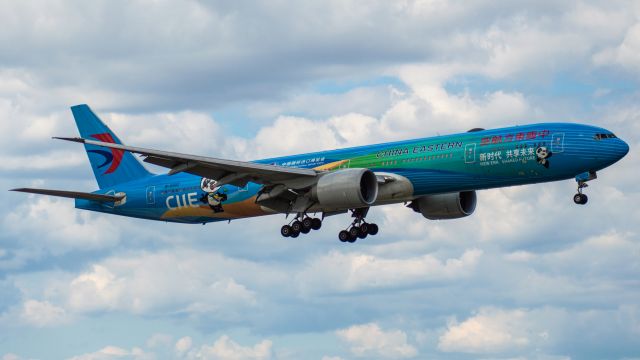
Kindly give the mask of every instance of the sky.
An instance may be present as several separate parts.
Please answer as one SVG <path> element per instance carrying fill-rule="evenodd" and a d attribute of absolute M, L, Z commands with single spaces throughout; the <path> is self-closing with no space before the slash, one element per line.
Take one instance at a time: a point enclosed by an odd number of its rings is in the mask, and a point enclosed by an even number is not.
<path fill-rule="evenodd" d="M 283 1 L 22 1 L 0 1 L 0 191 L 5 191 L 0 202 L 0 359 L 319 359 L 640 359 L 640 191 L 637 186 L 640 140 L 640 4 L 636 1 L 367 1 L 335 0 Z M 586 207 L 571 202 L 577 186 L 571 181 L 478 191 L 478 207 L 471 217 L 446 221 L 428 221 L 401 204 L 373 208 L 368 218 L 381 226 L 379 235 L 351 244 L 340 243 L 335 235 L 351 221 L 345 216 L 328 217 L 320 231 L 294 239 L 279 236 L 284 215 L 200 226 L 149 222 L 75 210 L 71 200 L 12 193 L 7 189 L 26 186 L 85 191 L 98 189 L 83 150 L 74 144 L 51 140 L 52 136 L 77 135 L 69 106 L 88 103 L 124 142 L 131 145 L 242 160 L 460 132 L 476 127 L 490 128 L 540 122 L 578 122 L 608 128 L 629 144 L 631 153 L 590 182 Z"/>

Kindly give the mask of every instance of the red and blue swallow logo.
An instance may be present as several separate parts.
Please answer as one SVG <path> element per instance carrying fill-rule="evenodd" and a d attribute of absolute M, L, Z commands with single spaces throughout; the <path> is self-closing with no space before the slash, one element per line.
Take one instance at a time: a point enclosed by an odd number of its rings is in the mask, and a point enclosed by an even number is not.
<path fill-rule="evenodd" d="M 110 164 L 109 168 L 103 173 L 104 175 L 112 173 L 118 168 L 120 164 L 124 154 L 124 150 L 116 149 L 109 148 L 110 151 L 104 150 L 88 150 L 88 152 L 97 154 L 101 155 L 106 159 L 103 163 L 97 166 L 98 168 L 102 168 Z M 116 143 L 110 133 L 102 133 L 98 134 L 91 135 L 91 137 L 103 142 L 112 143 Z"/>

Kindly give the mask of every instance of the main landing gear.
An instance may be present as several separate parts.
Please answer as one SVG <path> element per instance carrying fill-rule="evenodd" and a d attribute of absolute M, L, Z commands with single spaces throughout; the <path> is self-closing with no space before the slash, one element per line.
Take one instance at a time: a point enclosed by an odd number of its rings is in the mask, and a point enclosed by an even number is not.
<path fill-rule="evenodd" d="M 369 223 L 365 222 L 365 217 L 368 211 L 368 207 L 363 209 L 358 209 L 352 210 L 352 217 L 355 218 L 351 225 L 345 230 L 339 231 L 338 237 L 341 242 L 347 242 L 351 243 L 355 242 L 358 238 L 363 239 L 370 235 L 376 235 L 379 229 L 377 225 L 373 223 Z"/>
<path fill-rule="evenodd" d="M 370 235 L 376 235 L 379 230 L 378 225 L 365 222 L 365 216 L 367 215 L 369 208 L 351 209 L 354 220 L 346 230 L 339 231 L 338 237 L 341 242 L 347 242 L 352 243 L 359 239 L 363 239 Z M 285 237 L 297 238 L 301 234 L 306 234 L 313 230 L 319 230 L 322 225 L 322 219 L 309 217 L 306 213 L 299 213 L 290 223 L 281 227 L 281 235 Z"/>
<path fill-rule="evenodd" d="M 306 234 L 313 230 L 319 230 L 322 225 L 322 220 L 318 218 L 311 218 L 305 214 L 303 215 L 299 215 L 289 224 L 282 226 L 281 231 L 281 235 L 285 237 L 289 237 L 296 238 L 301 234 Z"/>

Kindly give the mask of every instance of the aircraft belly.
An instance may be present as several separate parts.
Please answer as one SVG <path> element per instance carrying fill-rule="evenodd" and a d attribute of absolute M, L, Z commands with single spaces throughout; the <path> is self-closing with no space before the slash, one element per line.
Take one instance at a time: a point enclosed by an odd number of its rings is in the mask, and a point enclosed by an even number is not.
<path fill-rule="evenodd" d="M 222 206 L 223 211 L 219 212 L 215 212 L 209 205 L 188 206 L 171 209 L 164 212 L 161 217 L 163 219 L 172 219 L 186 217 L 200 217 L 205 218 L 228 219 L 251 217 L 272 214 L 255 203 L 255 196 L 241 201 L 229 203 L 223 203 Z"/>

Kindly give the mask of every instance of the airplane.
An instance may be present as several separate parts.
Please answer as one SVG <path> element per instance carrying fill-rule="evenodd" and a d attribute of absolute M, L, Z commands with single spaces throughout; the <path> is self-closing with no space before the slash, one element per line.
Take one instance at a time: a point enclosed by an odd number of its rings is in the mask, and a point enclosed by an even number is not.
<path fill-rule="evenodd" d="M 471 215 L 476 207 L 478 190 L 572 179 L 577 182 L 577 192 L 572 199 L 576 204 L 585 205 L 588 199 L 583 192 L 588 182 L 597 178 L 597 172 L 617 162 L 629 152 L 629 146 L 610 131 L 598 127 L 574 123 L 543 123 L 487 130 L 475 128 L 463 133 L 272 158 L 248 162 L 170 152 L 124 145 L 86 104 L 70 107 L 81 137 L 53 137 L 57 139 L 83 143 L 100 190 L 88 192 L 27 188 L 19 188 L 14 191 L 63 197 L 75 199 L 75 208 L 143 219 L 180 223 L 199 224 L 276 214 L 292 215 L 292 219 L 280 228 L 281 236 L 294 238 L 321 228 L 324 217 L 351 212 L 353 220 L 349 226 L 338 234 L 339 241 L 352 243 L 378 233 L 378 225 L 365 220 L 371 206 L 401 203 L 430 220 L 456 219 Z M 132 154 L 138 154 L 145 162 L 169 169 L 166 174 L 153 174 Z"/>

